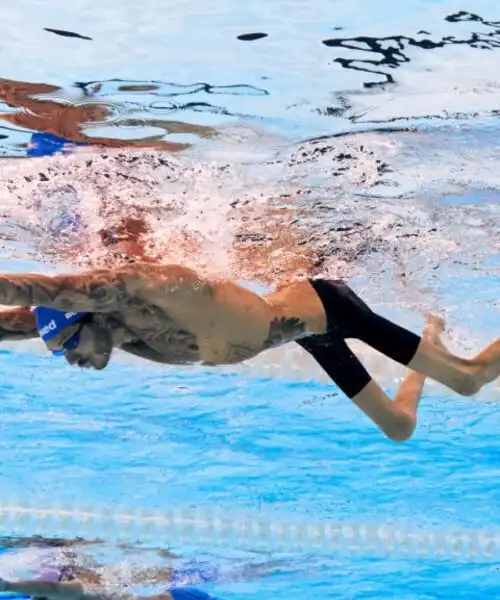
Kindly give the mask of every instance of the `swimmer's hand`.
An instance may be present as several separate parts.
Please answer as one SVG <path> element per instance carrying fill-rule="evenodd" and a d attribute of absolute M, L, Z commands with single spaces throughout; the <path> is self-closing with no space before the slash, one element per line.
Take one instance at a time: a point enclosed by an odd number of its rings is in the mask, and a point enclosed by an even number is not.
<path fill-rule="evenodd" d="M 0 311 L 0 341 L 16 341 L 36 338 L 38 335 L 34 313 L 28 308 L 21 307 L 8 310 Z"/>
<path fill-rule="evenodd" d="M 0 591 L 8 591 L 16 593 L 24 594 L 35 597 L 42 597 L 51 600 L 81 600 L 84 596 L 84 589 L 81 583 L 77 581 L 63 582 L 57 582 L 38 580 L 30 580 L 10 582 L 1 579 Z"/>

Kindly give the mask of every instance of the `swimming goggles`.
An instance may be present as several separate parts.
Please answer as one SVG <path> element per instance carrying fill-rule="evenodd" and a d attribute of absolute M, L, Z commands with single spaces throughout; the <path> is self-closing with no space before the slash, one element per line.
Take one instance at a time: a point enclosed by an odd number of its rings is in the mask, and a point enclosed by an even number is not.
<path fill-rule="evenodd" d="M 54 356 L 62 356 L 66 350 L 72 350 L 76 349 L 80 342 L 82 328 L 86 321 L 81 321 L 78 326 L 77 330 L 66 340 L 61 344 L 61 349 L 51 350 L 51 351 Z"/>

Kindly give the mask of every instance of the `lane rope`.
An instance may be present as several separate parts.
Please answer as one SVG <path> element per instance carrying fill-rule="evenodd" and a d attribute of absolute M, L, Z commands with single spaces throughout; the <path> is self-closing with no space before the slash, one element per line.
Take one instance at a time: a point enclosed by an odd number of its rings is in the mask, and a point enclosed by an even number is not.
<path fill-rule="evenodd" d="M 211 508 L 189 509 L 165 509 L 160 512 L 137 511 L 87 510 L 59 507 L 32 507 L 25 504 L 0 504 L 0 531 L 4 535 L 27 537 L 35 535 L 50 537 L 79 537 L 89 540 L 99 539 L 105 542 L 151 543 L 169 546 L 184 544 L 254 550 L 297 552 L 325 552 L 338 555 L 361 555 L 367 557 L 394 556 L 404 558 L 428 558 L 472 562 L 491 562 L 500 560 L 500 529 L 468 529 L 458 526 L 436 529 L 400 526 L 396 524 L 377 524 L 327 521 L 287 520 L 259 511 L 243 513 Z"/>

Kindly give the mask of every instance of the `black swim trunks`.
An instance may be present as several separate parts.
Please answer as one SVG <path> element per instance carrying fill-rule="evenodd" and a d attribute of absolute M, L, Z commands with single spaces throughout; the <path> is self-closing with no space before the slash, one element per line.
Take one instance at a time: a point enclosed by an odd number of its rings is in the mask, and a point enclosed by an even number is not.
<path fill-rule="evenodd" d="M 327 333 L 309 336 L 298 341 L 299 345 L 309 352 L 344 393 L 351 399 L 365 388 L 371 380 L 371 376 L 346 344 L 345 339 L 359 339 L 386 356 L 406 366 L 414 357 L 421 339 L 420 337 L 373 312 L 354 292 L 345 282 L 338 280 L 327 280 L 318 279 L 309 281 L 317 293 L 324 307 L 327 319 Z"/>

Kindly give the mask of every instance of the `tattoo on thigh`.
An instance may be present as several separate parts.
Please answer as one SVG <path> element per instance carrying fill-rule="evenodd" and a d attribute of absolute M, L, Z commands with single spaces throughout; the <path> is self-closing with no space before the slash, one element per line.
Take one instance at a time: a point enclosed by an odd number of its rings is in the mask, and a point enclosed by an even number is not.
<path fill-rule="evenodd" d="M 306 333 L 305 322 L 296 317 L 276 317 L 271 322 L 268 336 L 264 343 L 264 349 L 268 349 L 302 337 Z"/>
<path fill-rule="evenodd" d="M 259 351 L 250 346 L 241 344 L 231 344 L 228 350 L 226 357 L 226 361 L 229 363 L 237 363 L 242 362 L 254 357 Z"/>

